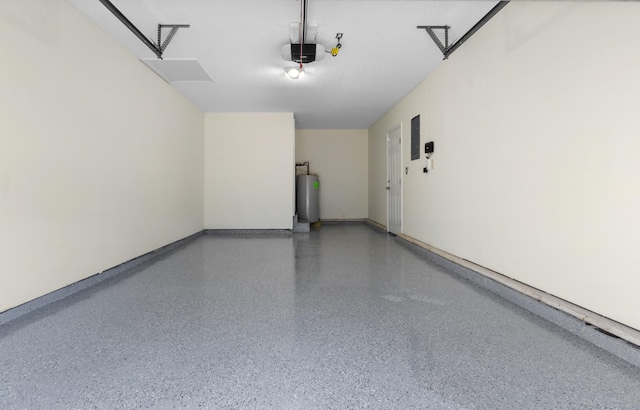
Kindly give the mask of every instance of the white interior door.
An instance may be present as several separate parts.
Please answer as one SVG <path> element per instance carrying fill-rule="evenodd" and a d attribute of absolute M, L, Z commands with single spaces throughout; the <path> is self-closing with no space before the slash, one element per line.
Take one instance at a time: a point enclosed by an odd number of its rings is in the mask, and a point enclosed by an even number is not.
<path fill-rule="evenodd" d="M 387 133 L 387 145 L 388 149 L 387 168 L 387 188 L 388 193 L 387 198 L 388 221 L 387 226 L 388 232 L 398 235 L 402 233 L 402 189 L 401 185 L 402 181 L 402 161 L 401 138 L 402 131 L 400 125 Z"/>

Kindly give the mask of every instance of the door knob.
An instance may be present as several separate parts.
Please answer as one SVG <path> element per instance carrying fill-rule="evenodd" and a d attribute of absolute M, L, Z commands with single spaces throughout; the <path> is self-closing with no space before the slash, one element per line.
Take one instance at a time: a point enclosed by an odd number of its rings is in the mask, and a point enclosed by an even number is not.
<path fill-rule="evenodd" d="M 390 187 L 388 186 L 387 185 L 386 190 L 390 190 Z"/>

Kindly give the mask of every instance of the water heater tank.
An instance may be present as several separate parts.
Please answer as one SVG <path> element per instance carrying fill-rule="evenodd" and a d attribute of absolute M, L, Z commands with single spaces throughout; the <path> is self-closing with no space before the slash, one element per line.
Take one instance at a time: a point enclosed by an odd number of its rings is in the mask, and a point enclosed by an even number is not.
<path fill-rule="evenodd" d="M 296 185 L 297 198 L 296 205 L 299 220 L 307 220 L 311 223 L 316 223 L 319 219 L 319 179 L 317 175 L 298 175 Z"/>

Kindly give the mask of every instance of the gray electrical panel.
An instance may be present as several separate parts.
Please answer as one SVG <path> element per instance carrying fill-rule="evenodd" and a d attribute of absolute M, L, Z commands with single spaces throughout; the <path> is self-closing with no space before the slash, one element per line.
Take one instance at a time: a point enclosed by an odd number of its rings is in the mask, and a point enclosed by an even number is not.
<path fill-rule="evenodd" d="M 420 117 L 419 115 L 412 118 L 411 123 L 411 160 L 416 160 L 420 158 Z"/>

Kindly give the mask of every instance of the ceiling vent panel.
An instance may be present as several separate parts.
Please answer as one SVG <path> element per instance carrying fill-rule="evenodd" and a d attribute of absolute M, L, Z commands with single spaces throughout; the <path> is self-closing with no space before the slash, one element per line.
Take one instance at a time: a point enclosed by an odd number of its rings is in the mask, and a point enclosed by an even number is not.
<path fill-rule="evenodd" d="M 177 82 L 214 82 L 209 75 L 195 58 L 165 59 L 156 59 L 150 58 L 140 60 L 165 80 L 170 83 Z"/>

